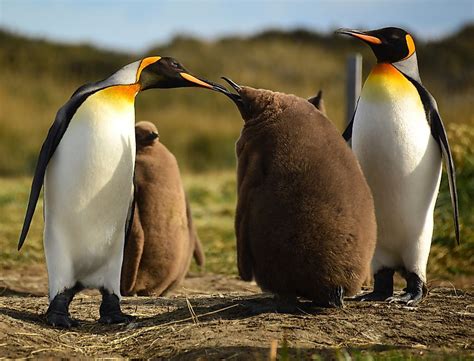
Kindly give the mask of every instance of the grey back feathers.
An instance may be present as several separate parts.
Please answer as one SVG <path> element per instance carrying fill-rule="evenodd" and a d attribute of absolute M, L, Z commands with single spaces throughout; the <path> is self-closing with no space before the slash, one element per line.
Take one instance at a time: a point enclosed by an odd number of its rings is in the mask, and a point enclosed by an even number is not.
<path fill-rule="evenodd" d="M 360 288 L 367 274 L 376 239 L 376 225 L 372 196 L 355 157 L 330 121 L 307 100 L 290 95 L 243 87 L 239 92 L 245 109 L 242 113 L 246 122 L 237 143 L 238 171 L 238 200 L 235 224 L 237 240 L 239 274 L 245 280 L 255 279 L 262 288 L 277 294 L 302 296 L 326 305 L 336 302 L 332 297 L 340 287 L 346 295 L 355 294 Z"/>

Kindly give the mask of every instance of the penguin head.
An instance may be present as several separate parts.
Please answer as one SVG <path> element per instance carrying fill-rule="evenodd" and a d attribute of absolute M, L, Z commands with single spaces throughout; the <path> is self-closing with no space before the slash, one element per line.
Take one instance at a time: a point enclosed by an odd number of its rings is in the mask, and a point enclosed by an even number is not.
<path fill-rule="evenodd" d="M 154 88 L 168 88 L 191 87 L 201 87 L 216 90 L 223 88 L 221 85 L 202 79 L 196 77 L 190 74 L 176 59 L 169 57 L 157 57 L 149 57 L 142 60 L 137 71 L 136 80 L 140 86 L 140 90 L 144 90 Z"/>
<path fill-rule="evenodd" d="M 153 123 L 146 121 L 141 121 L 136 124 L 135 129 L 136 142 L 137 148 L 141 148 L 152 145 L 159 139 L 159 135 L 158 131 L 156 127 Z"/>
<path fill-rule="evenodd" d="M 415 52 L 415 44 L 413 38 L 409 33 L 402 29 L 394 27 L 388 27 L 380 29 L 368 31 L 362 31 L 347 29 L 340 29 L 336 31 L 338 33 L 353 36 L 367 43 L 372 49 L 379 63 L 393 63 L 410 58 Z"/>

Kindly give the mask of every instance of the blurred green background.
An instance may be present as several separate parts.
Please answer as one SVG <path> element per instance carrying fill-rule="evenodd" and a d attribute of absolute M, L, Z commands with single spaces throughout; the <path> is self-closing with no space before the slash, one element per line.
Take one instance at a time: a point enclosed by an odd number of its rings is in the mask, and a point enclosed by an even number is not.
<path fill-rule="evenodd" d="M 253 36 L 225 37 L 213 41 L 183 36 L 175 37 L 166 44 L 140 54 L 107 51 L 87 45 L 68 45 L 28 38 L 0 30 L 0 244 L 2 248 L 0 267 L 9 267 L 15 264 L 42 262 L 42 212 L 38 209 L 26 246 L 19 255 L 16 250 L 16 243 L 23 219 L 31 178 L 39 149 L 58 109 L 80 85 L 106 77 L 119 68 L 146 55 L 174 56 L 194 74 L 216 81 L 224 74 L 239 83 L 291 93 L 304 97 L 310 96 L 323 89 L 328 116 L 341 131 L 344 127 L 345 109 L 345 62 L 349 54 L 360 51 L 364 58 L 364 79 L 375 62 L 370 49 L 359 42 L 331 35 L 323 35 L 303 30 L 261 32 Z M 235 202 L 235 164 L 234 145 L 243 123 L 233 104 L 222 95 L 204 90 L 177 89 L 173 90 L 152 90 L 139 95 L 136 104 L 136 120 L 150 120 L 158 126 L 161 141 L 178 157 L 198 228 L 207 256 L 207 271 L 236 274 L 233 222 Z M 443 179 L 436 210 L 434 243 L 429 263 L 430 279 L 464 280 L 461 284 L 472 284 L 474 257 L 474 49 L 474 25 L 467 25 L 451 36 L 427 43 L 416 41 L 422 81 L 436 98 L 447 129 L 456 164 L 460 204 L 462 244 L 456 248 L 447 181 Z"/>

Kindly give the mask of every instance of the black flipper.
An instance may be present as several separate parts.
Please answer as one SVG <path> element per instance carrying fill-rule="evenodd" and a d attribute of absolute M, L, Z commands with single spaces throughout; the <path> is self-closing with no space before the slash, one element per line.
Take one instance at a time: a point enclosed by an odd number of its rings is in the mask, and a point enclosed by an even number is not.
<path fill-rule="evenodd" d="M 404 74 L 404 75 L 416 88 L 419 94 L 423 104 L 427 119 L 430 125 L 432 135 L 439 145 L 445 162 L 447 173 L 453 211 L 453 215 L 455 227 L 455 231 L 457 244 L 461 243 L 460 242 L 459 216 L 458 203 L 458 197 L 457 192 L 455 168 L 445 128 L 438 111 L 437 104 L 434 98 L 422 84 L 410 77 Z"/>
<path fill-rule="evenodd" d="M 126 244 L 131 231 L 133 222 L 136 205 L 137 193 L 138 193 L 136 184 L 135 183 L 135 174 L 134 177 L 134 182 L 133 180 L 134 189 L 131 202 L 126 221 L 125 226 L 125 237 L 124 248 Z"/>
<path fill-rule="evenodd" d="M 351 121 L 350 121 L 342 135 L 346 142 L 349 142 L 352 137 L 353 125 L 356 112 L 357 111 L 358 101 L 357 102 L 356 106 L 352 115 Z"/>
<path fill-rule="evenodd" d="M 67 129 L 72 118 L 80 105 L 84 102 L 86 98 L 98 89 L 87 92 L 85 90 L 86 86 L 78 90 L 62 108 L 60 108 L 44 142 L 40 151 L 32 183 L 28 205 L 18 245 L 18 250 L 20 250 L 26 238 L 43 184 L 46 170 L 48 164 L 63 136 Z"/>
<path fill-rule="evenodd" d="M 352 132 L 354 117 L 353 117 L 348 125 L 342 135 L 346 142 L 348 142 L 352 137 Z"/>

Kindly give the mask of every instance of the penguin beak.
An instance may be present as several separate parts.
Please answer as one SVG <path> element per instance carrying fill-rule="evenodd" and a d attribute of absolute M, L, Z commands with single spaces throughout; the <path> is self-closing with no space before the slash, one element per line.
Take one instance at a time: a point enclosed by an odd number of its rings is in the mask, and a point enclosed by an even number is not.
<path fill-rule="evenodd" d="M 195 86 L 202 87 L 216 91 L 220 92 L 227 91 L 227 89 L 221 85 L 204 79 L 200 79 L 190 74 L 185 72 L 180 72 L 182 73 L 179 73 L 181 77 L 191 84 L 191 86 Z"/>
<path fill-rule="evenodd" d="M 377 45 L 382 44 L 382 41 L 378 38 L 362 31 L 347 29 L 342 28 L 335 31 L 338 34 L 348 35 L 354 37 L 355 37 L 369 44 Z"/>
<path fill-rule="evenodd" d="M 219 90 L 220 92 L 224 94 L 228 97 L 236 104 L 240 111 L 244 110 L 244 105 L 242 99 L 240 95 L 241 87 L 236 83 L 229 78 L 222 76 L 224 77 L 220 77 L 227 82 L 237 93 L 237 94 L 228 91 L 228 90 L 222 86 L 223 90 Z"/>
<path fill-rule="evenodd" d="M 240 86 L 229 78 L 225 77 L 220 77 L 224 80 L 238 93 L 233 93 L 229 91 L 225 88 L 221 86 L 218 91 L 224 94 L 230 99 L 231 99 L 238 108 L 242 116 L 245 117 L 245 114 L 247 114 L 247 109 L 245 104 L 240 94 L 241 88 Z"/>
<path fill-rule="evenodd" d="M 146 138 L 145 140 L 150 142 L 158 138 L 159 137 L 159 133 L 155 132 L 151 132 Z"/>

